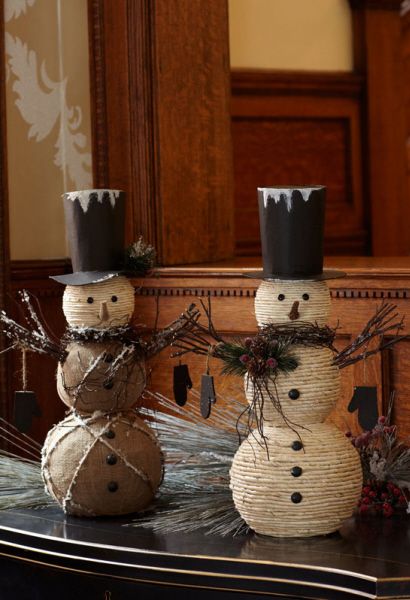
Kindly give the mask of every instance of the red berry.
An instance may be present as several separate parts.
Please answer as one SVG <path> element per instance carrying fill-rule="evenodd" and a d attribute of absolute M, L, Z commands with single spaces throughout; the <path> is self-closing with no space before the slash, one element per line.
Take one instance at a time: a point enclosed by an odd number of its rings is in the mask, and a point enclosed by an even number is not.
<path fill-rule="evenodd" d="M 351 438 L 352 437 L 352 433 L 350 431 L 347 431 L 346 433 L 345 431 L 345 435 L 347 438 Z"/>
<path fill-rule="evenodd" d="M 373 499 L 377 497 L 377 493 L 376 492 L 372 490 L 373 491 L 370 491 L 368 495 L 369 495 L 369 497 Z"/>
<path fill-rule="evenodd" d="M 395 487 L 395 489 L 393 491 L 393 495 L 397 497 L 401 496 L 402 494 L 401 490 L 397 487 Z"/>
<path fill-rule="evenodd" d="M 387 505 L 387 507 L 386 508 L 383 504 L 383 515 L 387 517 L 391 517 L 392 516 L 394 511 L 391 505 Z"/>
<path fill-rule="evenodd" d="M 367 512 L 369 507 L 366 505 L 362 505 L 360 508 L 359 512 L 362 514 Z"/>
<path fill-rule="evenodd" d="M 363 497 L 362 502 L 364 504 L 370 504 L 370 498 L 368 496 L 364 496 L 366 497 Z"/>
<path fill-rule="evenodd" d="M 380 424 L 384 424 L 386 421 L 386 417 L 382 415 L 382 417 L 381 415 L 378 419 L 378 423 Z"/>
<path fill-rule="evenodd" d="M 244 364 L 248 363 L 250 359 L 249 355 L 245 354 L 244 354 L 239 357 L 240 362 L 242 362 Z"/>
<path fill-rule="evenodd" d="M 362 490 L 362 494 L 364 495 L 368 495 L 370 492 L 371 491 L 371 487 L 369 486 L 364 486 Z"/>
<path fill-rule="evenodd" d="M 276 359 L 272 357 L 271 357 L 267 359 L 266 364 L 267 367 L 272 369 L 276 369 L 278 365 L 278 363 Z"/>

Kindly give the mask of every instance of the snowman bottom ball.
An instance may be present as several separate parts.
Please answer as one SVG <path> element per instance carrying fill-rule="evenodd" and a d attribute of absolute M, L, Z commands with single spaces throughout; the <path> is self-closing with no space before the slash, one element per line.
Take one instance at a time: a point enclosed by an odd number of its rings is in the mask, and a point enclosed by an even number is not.
<path fill-rule="evenodd" d="M 68 514 L 79 516 L 105 516 L 125 514 L 141 510 L 150 503 L 161 481 L 163 468 L 161 451 L 155 435 L 144 421 L 131 411 L 104 416 L 98 415 L 86 417 L 73 413 L 55 426 L 48 434 L 42 452 L 42 474 L 48 491 Z"/>
<path fill-rule="evenodd" d="M 307 425 L 307 429 L 299 431 L 301 439 L 288 427 L 264 427 L 266 445 L 257 431 L 252 432 L 239 448 L 234 458 L 230 473 L 233 498 L 237 510 L 249 526 L 257 533 L 280 537 L 305 537 L 330 533 L 339 529 L 343 521 L 352 515 L 361 493 L 362 483 L 362 470 L 358 453 L 344 435 L 333 424 L 318 423 Z"/>

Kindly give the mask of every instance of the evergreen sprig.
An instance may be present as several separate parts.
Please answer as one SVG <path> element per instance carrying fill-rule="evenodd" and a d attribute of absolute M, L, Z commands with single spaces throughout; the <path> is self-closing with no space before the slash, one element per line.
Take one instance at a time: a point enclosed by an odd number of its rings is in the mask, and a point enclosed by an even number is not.
<path fill-rule="evenodd" d="M 138 240 L 126 248 L 124 259 L 124 267 L 127 272 L 137 275 L 144 275 L 155 266 L 156 254 L 154 247 L 144 242 L 141 236 Z"/>
<path fill-rule="evenodd" d="M 212 355 L 221 360 L 224 364 L 222 371 L 223 374 L 232 374 L 242 376 L 247 373 L 254 377 L 262 378 L 275 376 L 279 372 L 288 373 L 294 370 L 299 365 L 296 359 L 289 351 L 291 343 L 287 338 L 278 340 L 264 338 L 260 336 L 256 336 L 253 338 L 237 339 L 233 341 L 218 343 L 213 350 Z"/>

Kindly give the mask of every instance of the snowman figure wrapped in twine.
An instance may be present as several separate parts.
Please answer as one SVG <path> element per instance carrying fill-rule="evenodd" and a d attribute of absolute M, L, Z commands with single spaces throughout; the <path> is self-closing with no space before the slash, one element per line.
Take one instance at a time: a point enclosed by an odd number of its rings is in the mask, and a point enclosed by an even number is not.
<path fill-rule="evenodd" d="M 257 533 L 282 537 L 311 536 L 333 532 L 354 512 L 362 489 L 362 472 L 359 455 L 348 439 L 335 425 L 325 422 L 340 394 L 340 369 L 365 358 L 399 341 L 398 331 L 403 327 L 392 305 L 382 305 L 357 338 L 339 353 L 333 344 L 336 331 L 326 325 L 330 312 L 330 295 L 326 279 L 344 276 L 343 272 L 323 269 L 323 242 L 325 189 L 322 185 L 296 188 L 262 188 L 258 189 L 263 265 L 263 270 L 246 274 L 263 280 L 256 293 L 255 312 L 259 330 L 257 334 L 244 340 L 224 340 L 213 327 L 209 308 L 203 307 L 208 316 L 208 327 L 196 322 L 197 338 L 195 342 L 175 341 L 175 356 L 193 352 L 219 358 L 223 363 L 223 373 L 243 375 L 248 406 L 241 416 L 247 418 L 247 435 L 234 456 L 230 472 L 230 484 L 236 509 L 247 524 Z M 207 332 L 217 343 L 210 346 L 204 337 Z M 377 347 L 368 344 L 377 339 Z"/>
<path fill-rule="evenodd" d="M 199 312 L 192 306 L 172 324 L 148 338 L 140 329 L 132 325 L 134 306 L 134 287 L 123 273 L 125 194 L 116 190 L 87 190 L 63 194 L 73 273 L 52 278 L 66 286 L 63 297 L 63 311 L 69 325 L 62 340 L 56 342 L 49 337 L 34 310 L 27 293 L 22 292 L 22 299 L 28 310 L 30 329 L 21 326 L 2 312 L 0 318 L 2 331 L 13 341 L 13 347 L 38 352 L 50 355 L 58 360 L 57 388 L 60 398 L 70 409 L 69 415 L 49 432 L 42 450 L 42 474 L 48 492 L 62 507 L 66 513 L 81 516 L 118 515 L 143 510 L 151 501 L 163 477 L 163 458 L 156 435 L 134 408 L 140 404 L 146 383 L 145 360 L 160 351 L 192 327 Z M 147 263 L 153 248 L 141 246 L 141 261 Z"/>

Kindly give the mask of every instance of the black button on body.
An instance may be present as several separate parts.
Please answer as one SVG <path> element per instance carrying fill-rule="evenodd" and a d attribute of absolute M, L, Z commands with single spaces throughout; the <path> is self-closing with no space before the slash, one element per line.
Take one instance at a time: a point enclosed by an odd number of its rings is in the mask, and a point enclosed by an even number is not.
<path fill-rule="evenodd" d="M 294 477 L 298 477 L 302 475 L 302 468 L 298 466 L 294 466 L 291 470 L 291 475 Z"/>
<path fill-rule="evenodd" d="M 106 463 L 109 465 L 115 465 L 117 462 L 117 458 L 115 454 L 108 454 L 106 458 Z"/>
<path fill-rule="evenodd" d="M 298 440 L 294 440 L 296 441 L 292 442 L 291 448 L 296 451 L 298 451 L 302 449 L 303 447 L 303 443 Z"/>
<path fill-rule="evenodd" d="M 308 301 L 309 299 L 309 294 L 305 293 L 302 296 L 302 297 L 304 301 Z"/>
<path fill-rule="evenodd" d="M 108 483 L 107 487 L 108 491 L 112 492 L 116 492 L 118 489 L 118 483 L 114 481 L 112 481 Z"/>
<path fill-rule="evenodd" d="M 290 399 L 295 400 L 299 398 L 300 394 L 299 390 L 292 388 L 294 389 L 289 390 L 288 395 Z"/>
<path fill-rule="evenodd" d="M 291 496 L 291 501 L 296 504 L 301 502 L 302 500 L 302 495 L 298 492 L 293 492 Z"/>
<path fill-rule="evenodd" d="M 278 296 L 278 300 L 281 301 L 283 301 L 285 299 L 285 295 L 283 294 L 279 294 Z"/>
<path fill-rule="evenodd" d="M 114 384 L 112 380 L 108 380 L 103 383 L 103 387 L 107 390 L 109 390 L 113 388 Z"/>
<path fill-rule="evenodd" d="M 109 429 L 103 434 L 109 439 L 111 439 L 115 438 L 115 432 L 113 430 Z"/>

